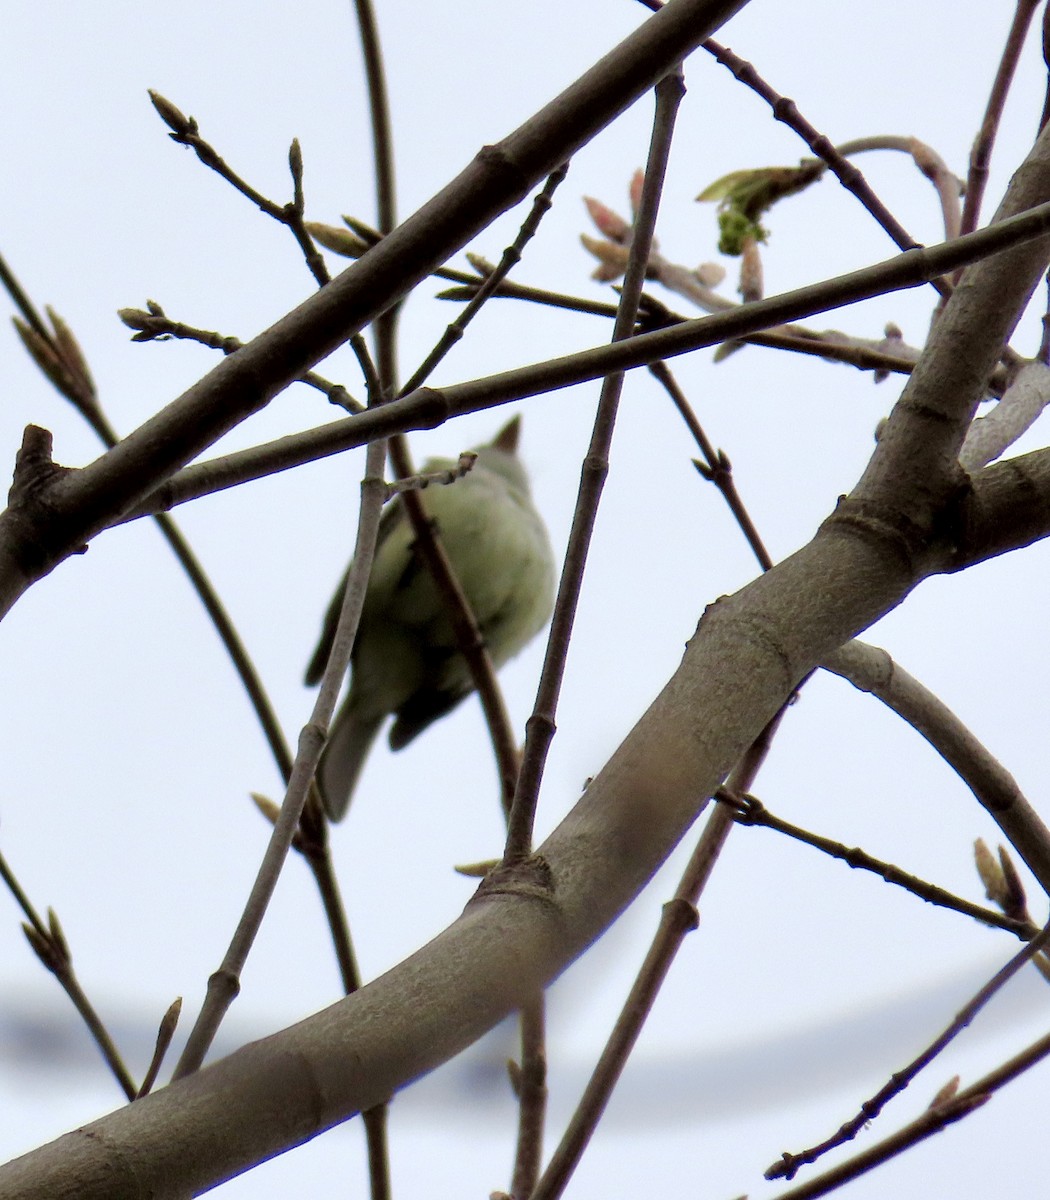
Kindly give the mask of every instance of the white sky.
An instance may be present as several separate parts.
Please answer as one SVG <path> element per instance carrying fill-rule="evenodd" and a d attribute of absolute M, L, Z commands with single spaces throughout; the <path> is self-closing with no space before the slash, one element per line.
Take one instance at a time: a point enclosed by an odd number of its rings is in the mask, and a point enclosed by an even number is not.
<path fill-rule="evenodd" d="M 53 303 L 81 338 L 111 420 L 127 432 L 214 364 L 213 352 L 185 344 L 133 346 L 113 312 L 152 297 L 177 319 L 247 339 L 305 296 L 313 285 L 291 238 L 169 141 L 145 94 L 154 87 L 200 121 L 203 133 L 257 188 L 284 201 L 290 138 L 302 141 L 310 218 L 373 217 L 368 124 L 350 4 L 321 0 L 282 6 L 186 0 L 178 10 L 108 1 L 86 7 L 7 0 L 0 90 L 7 185 L 0 190 L 0 248 L 38 304 Z M 141 522 L 106 535 L 31 591 L 0 626 L 7 701 L 0 708 L 0 846 L 36 904 L 58 910 L 87 991 L 130 1042 L 132 1071 L 144 1069 L 152 1027 L 174 995 L 184 995 L 190 1024 L 235 923 L 268 834 L 246 795 L 279 787 L 268 753 L 210 627 L 156 530 Z M 776 1195 L 760 1173 L 783 1150 L 823 1139 L 934 1034 L 1016 944 L 904 897 L 760 830 L 736 831 L 618 1098 L 574 1185 L 578 1196 L 659 1194 L 674 1186 L 703 1196 Z M 554 826 L 672 671 L 704 605 L 753 577 L 753 563 L 714 490 L 699 484 L 681 424 L 646 376 L 628 381 L 541 803 L 540 833 Z M 916 134 L 963 174 L 1011 6 L 804 1 L 785 9 L 756 1 L 720 35 L 836 141 L 873 133 Z M 466 0 L 456 5 L 381 5 L 404 215 L 636 26 L 644 12 L 625 0 L 499 5 Z M 398 757 L 377 749 L 335 848 L 363 970 L 372 977 L 451 922 L 472 890 L 449 867 L 498 854 L 501 828 L 477 702 L 469 702 Z M 953 774 L 889 714 L 836 679 L 818 677 L 791 713 L 755 789 L 773 810 L 980 900 L 969 845 L 997 833 Z M 740 489 L 775 558 L 804 543 L 871 454 L 873 428 L 900 390 L 844 368 L 751 348 L 715 368 L 705 350 L 676 365 L 713 441 L 732 456 Z M 300 675 L 350 544 L 361 451 L 184 508 L 177 515 L 251 648 L 292 742 L 312 703 Z M 969 721 L 1039 806 L 1046 786 L 1043 608 L 1047 551 L 1042 548 L 929 584 L 869 634 Z M 22 940 L 14 905 L 0 897 L 0 1157 L 22 1152 L 117 1105 L 120 1097 Z M 797 161 L 805 148 L 723 69 L 700 53 L 692 59 L 659 232 L 663 252 L 690 265 L 716 256 L 713 212 L 692 197 L 727 170 Z M 455 1066 L 394 1106 L 394 1185 L 449 1196 L 506 1186 L 512 1143 L 506 1087 Z M 957 1198 L 1030 1188 L 1045 1069 L 849 1195 L 929 1196 L 931 1177 Z M 227 1029 L 228 1046 L 274 1030 L 338 999 L 338 981 L 308 872 L 292 860 L 250 963 Z M 678 874 L 673 863 L 616 931 L 555 992 L 551 1025 L 552 1145 Z M 578 156 L 518 280 L 605 299 L 579 242 L 585 193 L 625 211 L 628 177 L 645 159 L 652 104 L 646 99 Z M 769 294 L 890 256 L 893 247 L 851 197 L 829 180 L 775 210 L 765 264 Z M 603 342 L 606 323 L 495 301 L 435 378 L 448 383 Z M 563 547 L 598 388 L 590 385 L 524 404 L 524 452 L 557 549 Z M 9 464 L 28 421 L 54 430 L 56 460 L 75 467 L 99 453 L 92 434 L 33 371 L 10 330 L 0 332 L 0 457 Z M 887 1119 L 906 1120 L 956 1070 L 967 1080 L 1043 1031 L 1040 990 L 1024 980 Z M 220 1188 L 227 1197 L 329 1194 L 333 1173 L 360 1194 L 361 1132 L 351 1126 Z M 920 241 L 941 239 L 934 193 L 905 160 L 866 156 L 861 167 Z M 989 212 L 1034 130 L 1044 89 L 1035 40 L 1023 61 L 987 192 Z M 811 321 L 873 338 L 893 319 L 913 344 L 923 340 L 931 296 L 917 291 Z M 294 388 L 228 438 L 222 449 L 249 445 L 329 419 L 323 398 Z M 455 313 L 421 290 L 404 317 L 402 363 L 407 375 Z M 489 436 L 503 415 L 488 413 L 412 439 L 418 454 L 457 451 Z M 537 644 L 503 673 L 515 719 L 527 717 L 542 653 Z M 524 209 L 473 244 L 491 260 L 513 236 Z M 353 360 L 337 355 L 322 370 L 356 388 Z M 496 1072 L 510 1045 L 498 1041 L 472 1061 Z M 1036 312 L 1015 345 L 1028 354 L 1037 346 Z"/>

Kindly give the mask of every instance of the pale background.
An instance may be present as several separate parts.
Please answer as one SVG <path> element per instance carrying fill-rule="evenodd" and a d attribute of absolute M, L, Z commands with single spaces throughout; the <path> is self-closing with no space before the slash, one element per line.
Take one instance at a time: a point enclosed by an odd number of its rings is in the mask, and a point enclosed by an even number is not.
<path fill-rule="evenodd" d="M 155 298 L 172 317 L 247 339 L 309 293 L 313 284 L 290 237 L 168 139 L 145 94 L 155 87 L 191 115 L 236 169 L 276 201 L 288 199 L 287 144 L 302 141 L 309 217 L 373 216 L 367 117 L 355 27 L 341 0 L 279 5 L 191 0 L 171 9 L 109 0 L 87 6 L 5 3 L 0 248 L 38 303 L 52 302 L 81 338 L 111 420 L 126 432 L 196 379 L 217 356 L 190 344 L 132 346 L 114 310 Z M 229 938 L 268 834 L 246 793 L 278 791 L 276 770 L 216 638 L 157 531 L 143 521 L 105 535 L 30 591 L 0 626 L 5 701 L 0 709 L 0 846 L 37 905 L 60 913 L 83 982 L 141 1074 L 160 1013 L 182 994 L 189 1026 Z M 572 1185 L 577 1196 L 777 1194 L 760 1173 L 782 1151 L 825 1138 L 939 1029 L 1017 943 L 924 905 L 762 830 L 736 830 L 605 1125 Z M 716 492 L 698 481 L 683 426 L 646 375 L 627 384 L 540 808 L 540 833 L 554 826 L 672 671 L 705 603 L 746 583 L 756 568 Z M 789 6 L 756 2 L 719 35 L 836 141 L 872 133 L 916 134 L 962 174 L 1010 14 L 1008 4 L 807 1 Z M 563 87 L 645 17 L 625 0 L 378 6 L 390 78 L 403 216 Z M 479 710 L 472 700 L 398 757 L 378 749 L 334 846 L 363 971 L 373 977 L 454 920 L 472 888 L 450 866 L 498 854 L 501 824 Z M 980 900 L 970 843 L 996 831 L 949 769 L 879 705 L 834 678 L 816 677 L 788 718 L 755 789 L 774 810 Z M 713 368 L 707 350 L 675 365 L 714 442 L 732 456 L 740 489 L 775 558 L 804 543 L 871 454 L 873 428 L 900 390 L 847 368 L 752 348 Z M 300 675 L 351 541 L 361 451 L 209 499 L 176 513 L 251 648 L 292 742 L 312 703 Z M 1012 770 L 1037 806 L 1046 787 L 1045 547 L 924 587 L 868 635 L 950 703 Z M 115 1107 L 121 1099 L 61 994 L 24 945 L 14 904 L 0 896 L 0 1156 L 13 1156 Z M 509 1033 L 395 1102 L 391 1124 L 394 1186 L 441 1196 L 485 1193 L 508 1182 L 513 1123 L 500 1065 L 513 1048 Z M 663 252 L 690 265 L 716 256 L 713 212 L 692 197 L 726 170 L 796 161 L 806 149 L 711 58 L 693 56 L 659 230 Z M 982 1196 L 1041 1183 L 1045 1067 L 971 1118 L 850 1191 L 851 1196 Z M 224 1031 L 225 1049 L 277 1029 L 338 999 L 338 979 L 309 873 L 291 860 Z M 673 863 L 615 931 L 552 994 L 552 1146 L 678 875 Z M 628 177 L 645 159 L 652 105 L 646 99 L 578 156 L 518 280 L 606 299 L 579 244 L 585 193 L 625 211 Z M 765 263 L 769 294 L 890 256 L 893 246 L 831 179 L 775 210 Z M 608 323 L 497 300 L 435 378 L 452 382 L 603 342 Z M 563 548 L 598 387 L 591 385 L 524 403 L 524 452 L 557 549 Z M 966 1082 L 1046 1029 L 1046 995 L 1033 976 L 1019 981 L 867 1138 L 909 1118 L 954 1071 Z M 33 370 L 10 330 L 0 333 L 0 459 L 9 464 L 28 421 L 54 430 L 56 460 L 75 467 L 99 453 L 92 433 Z M 361 1130 L 348 1125 L 225 1186 L 226 1197 L 364 1194 Z M 941 238 L 933 191 L 903 157 L 866 157 L 859 165 L 916 238 Z M 1009 107 L 985 207 L 990 211 L 1034 131 L 1043 98 L 1042 64 L 1033 40 Z M 876 338 L 892 319 L 915 345 L 923 340 L 932 293 L 920 290 L 810 321 Z M 229 437 L 222 449 L 249 445 L 329 419 L 323 397 L 296 387 Z M 402 365 L 407 375 L 456 311 L 422 288 L 403 318 Z M 505 414 L 489 412 L 412 439 L 417 452 L 455 452 L 491 435 Z M 515 719 L 528 716 L 542 651 L 537 643 L 502 675 Z M 524 207 L 473 245 L 491 260 L 514 235 Z M 322 369 L 357 389 L 353 360 L 340 354 Z M 1037 311 L 1016 346 L 1027 354 L 1037 346 Z"/>

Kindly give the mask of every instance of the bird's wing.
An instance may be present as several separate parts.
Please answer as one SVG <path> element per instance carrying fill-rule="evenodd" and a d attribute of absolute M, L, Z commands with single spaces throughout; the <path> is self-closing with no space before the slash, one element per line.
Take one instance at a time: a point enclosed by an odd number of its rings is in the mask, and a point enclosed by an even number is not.
<path fill-rule="evenodd" d="M 400 750 L 431 724 L 454 708 L 473 691 L 472 682 L 453 690 L 425 687 L 418 688 L 397 712 L 389 736 L 389 744 L 392 750 Z"/>
<path fill-rule="evenodd" d="M 343 574 L 326 611 L 319 640 L 305 672 L 305 684 L 312 686 L 319 683 L 331 652 L 351 564 Z M 399 499 L 394 497 L 381 516 L 377 538 L 376 551 L 386 541 L 406 517 Z"/>

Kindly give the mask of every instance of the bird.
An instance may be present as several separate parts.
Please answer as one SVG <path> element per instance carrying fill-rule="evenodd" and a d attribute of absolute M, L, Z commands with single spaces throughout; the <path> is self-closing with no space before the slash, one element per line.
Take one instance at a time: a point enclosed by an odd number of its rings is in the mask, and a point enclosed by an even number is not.
<path fill-rule="evenodd" d="M 400 498 L 395 496 L 383 514 L 351 662 L 351 686 L 333 722 L 315 776 L 328 819 L 339 822 L 345 815 L 367 756 L 388 715 L 395 716 L 388 738 L 392 751 L 401 749 L 475 690 L 468 666 L 457 645 L 446 603 L 416 551 L 413 529 Z M 448 485 L 430 485 L 420 494 L 474 615 L 496 670 L 521 651 L 550 620 L 554 595 L 554 559 L 547 529 L 531 498 L 527 473 L 517 451 L 522 420 L 516 416 L 488 443 L 476 448 L 477 457 L 468 473 Z M 335 633 L 349 567 L 327 610 L 320 639 L 306 672 L 306 684 L 316 684 L 323 674 Z M 424 464 L 423 475 L 457 468 L 454 460 L 433 459 Z"/>

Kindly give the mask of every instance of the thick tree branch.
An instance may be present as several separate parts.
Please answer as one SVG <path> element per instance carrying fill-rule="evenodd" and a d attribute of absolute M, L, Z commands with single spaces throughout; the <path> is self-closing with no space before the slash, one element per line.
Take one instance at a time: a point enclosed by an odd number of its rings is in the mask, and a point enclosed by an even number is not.
<path fill-rule="evenodd" d="M 425 205 L 326 286 L 172 402 L 101 458 L 69 477 L 63 487 L 52 489 L 47 517 L 0 519 L 0 616 L 7 611 L 26 587 L 248 416 L 265 406 L 273 396 L 386 310 L 594 136 L 743 5 L 747 0 L 673 0 L 523 125 L 499 143 L 481 149 L 474 162 Z"/>
<path fill-rule="evenodd" d="M 643 366 L 789 321 L 894 290 L 913 287 L 960 264 L 976 262 L 1001 247 L 1042 237 L 1050 226 L 1049 203 L 995 227 L 949 243 L 910 252 L 854 272 L 747 305 L 544 362 L 438 389 L 425 387 L 374 410 L 189 467 L 144 497 L 141 504 L 119 517 L 126 520 L 166 510 L 195 498 L 362 445 L 374 437 L 438 426 L 451 417 L 488 408 L 600 377 L 614 371 Z"/>
<path fill-rule="evenodd" d="M 736 594 L 709 607 L 676 672 L 564 821 L 529 861 L 540 886 L 518 877 L 485 882 L 458 922 L 373 984 L 301 1023 L 0 1169 L 0 1194 L 33 1200 L 184 1196 L 207 1188 L 381 1101 L 468 1045 L 578 956 L 631 902 L 691 824 L 717 786 L 807 673 L 902 600 L 926 574 L 939 568 L 951 539 L 943 524 L 958 484 L 956 457 L 966 423 L 1009 330 L 1050 252 L 1046 240 L 974 267 L 945 310 L 917 371 L 855 495 L 824 523 L 810 543 Z M 1024 207 L 1050 198 L 1050 142 L 1043 136 L 1010 192 Z M 676 0 L 663 11 L 694 12 Z"/>
<path fill-rule="evenodd" d="M 927 348 L 914 369 L 882 433 L 878 447 L 851 498 L 861 509 L 882 492 L 906 509 L 923 508 L 939 516 L 944 499 L 963 484 L 964 474 L 958 463 L 959 453 L 985 386 L 1018 319 L 1044 273 L 1050 247 L 1046 238 L 1010 248 L 968 271 L 933 328 Z M 1015 174 L 994 220 L 999 223 L 1044 202 L 1050 188 L 1050 135 L 1044 130 L 1029 156 Z"/>
<path fill-rule="evenodd" d="M 0 1169 L 0 1192 L 31 1200 L 76 1195 L 77 1199 L 180 1196 L 209 1186 L 372 1106 L 464 1048 L 577 957 L 634 898 L 688 827 L 731 767 L 811 667 L 899 601 L 914 579 L 902 572 L 894 549 L 826 527 L 811 544 L 735 596 L 710 608 L 674 676 L 565 821 L 538 851 L 551 889 L 484 887 L 456 924 L 388 974 L 318 1015 Z M 251 1114 L 232 1134 L 231 1113 Z"/>
<path fill-rule="evenodd" d="M 960 506 L 958 542 L 944 570 L 957 571 L 1007 552 L 1022 548 L 1050 534 L 1050 449 L 1040 449 L 990 465 L 973 478 L 971 490 Z"/>

